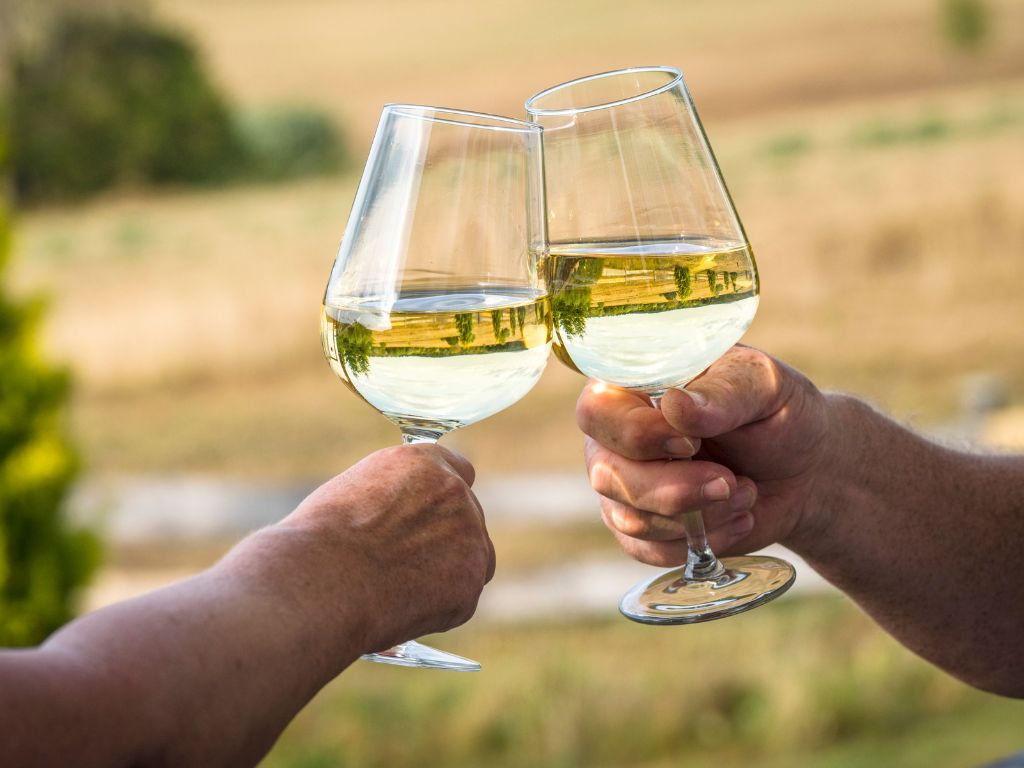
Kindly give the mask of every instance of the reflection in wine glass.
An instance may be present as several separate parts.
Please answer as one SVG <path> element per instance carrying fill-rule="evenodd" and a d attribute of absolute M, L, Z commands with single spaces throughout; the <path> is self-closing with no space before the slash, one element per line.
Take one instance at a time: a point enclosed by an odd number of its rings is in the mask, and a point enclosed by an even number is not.
<path fill-rule="evenodd" d="M 550 305 L 540 264 L 545 254 L 540 127 L 514 119 L 431 107 L 389 104 L 383 111 L 323 302 L 321 340 L 332 369 L 356 394 L 399 426 L 405 443 L 434 442 L 446 432 L 475 422 L 514 404 L 534 386 L 546 364 L 553 336 Z M 462 670 L 479 670 L 478 663 L 412 642 L 365 658 L 398 665 Z"/>
<path fill-rule="evenodd" d="M 750 324 L 758 306 L 759 281 L 753 255 L 679 70 L 669 67 L 640 67 L 581 78 L 540 92 L 525 103 L 529 118 L 542 125 L 550 250 L 548 271 L 555 328 L 554 351 L 561 361 L 584 374 L 612 384 L 648 394 L 655 405 L 666 389 L 686 385 L 737 342 Z M 688 564 L 637 586 L 624 597 L 619 610 L 636 621 L 662 624 L 691 623 L 731 615 L 767 602 L 787 590 L 796 576 L 791 565 L 770 557 L 717 558 L 709 548 L 700 510 L 684 515 L 689 547 Z"/>

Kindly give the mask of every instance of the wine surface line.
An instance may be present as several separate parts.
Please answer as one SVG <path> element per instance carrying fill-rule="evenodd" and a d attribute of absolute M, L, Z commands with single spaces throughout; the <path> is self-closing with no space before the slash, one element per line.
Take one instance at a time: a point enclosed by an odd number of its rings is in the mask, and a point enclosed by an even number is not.
<path fill-rule="evenodd" d="M 502 287 L 403 291 L 390 302 L 330 296 L 322 311 L 321 330 L 324 350 L 334 372 L 359 396 L 400 426 L 433 427 L 446 431 L 471 424 L 506 408 L 526 394 L 543 372 L 551 346 L 552 324 L 549 297 L 535 290 Z"/>

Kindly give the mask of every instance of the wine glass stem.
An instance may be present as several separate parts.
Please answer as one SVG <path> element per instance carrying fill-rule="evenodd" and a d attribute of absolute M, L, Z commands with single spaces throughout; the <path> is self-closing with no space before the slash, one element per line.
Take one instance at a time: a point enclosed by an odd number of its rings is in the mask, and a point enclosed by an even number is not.
<path fill-rule="evenodd" d="M 718 577 L 725 571 L 724 567 L 712 551 L 708 543 L 701 510 L 686 512 L 683 517 L 684 527 L 687 535 L 688 555 L 684 576 L 685 580 L 710 580 Z M 654 407 L 659 409 L 662 393 L 651 393 L 651 399 Z"/>
<path fill-rule="evenodd" d="M 717 578 L 724 572 L 724 567 L 710 548 L 707 539 L 701 510 L 694 510 L 684 514 L 683 520 L 687 536 L 688 550 L 688 557 L 684 575 L 687 580 L 705 580 Z"/>
<path fill-rule="evenodd" d="M 428 443 L 432 444 L 437 442 L 444 433 L 439 430 L 433 430 L 421 427 L 401 426 L 402 443 L 408 445 L 422 443 Z"/>

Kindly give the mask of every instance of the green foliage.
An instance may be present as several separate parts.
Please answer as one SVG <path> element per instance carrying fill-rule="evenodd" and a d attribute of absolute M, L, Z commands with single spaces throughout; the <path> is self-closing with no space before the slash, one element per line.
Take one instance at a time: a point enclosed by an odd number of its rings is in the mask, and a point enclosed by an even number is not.
<path fill-rule="evenodd" d="M 553 321 L 567 337 L 581 336 L 585 330 L 587 317 L 591 316 L 593 310 L 591 306 L 592 286 L 596 284 L 603 273 L 604 261 L 600 258 L 582 258 L 567 262 L 570 271 L 564 275 L 555 275 L 553 279 L 552 309 Z"/>
<path fill-rule="evenodd" d="M 979 51 L 987 41 L 990 25 L 989 17 L 990 11 L 984 0 L 942 0 L 941 11 L 942 30 L 945 38 L 952 46 L 960 50 L 971 52 Z"/>
<path fill-rule="evenodd" d="M 83 196 L 120 183 L 196 183 L 224 179 L 236 168 L 242 154 L 227 105 L 205 74 L 194 46 L 178 35 L 138 16 L 69 15 L 56 23 L 46 45 L 36 54 L 17 57 L 14 69 L 14 138 L 16 147 L 15 178 L 18 196 L 30 200 Z"/>
<path fill-rule="evenodd" d="M 674 280 L 677 290 L 677 296 L 678 300 L 685 300 L 691 295 L 693 290 L 691 272 L 689 268 L 681 265 L 674 266 Z"/>
<path fill-rule="evenodd" d="M 333 122 L 324 114 L 308 108 L 292 107 L 243 113 L 236 121 L 238 137 L 244 152 L 243 166 L 240 170 L 240 175 L 263 181 L 273 181 L 322 174 L 339 170 L 347 164 L 343 142 Z"/>
<path fill-rule="evenodd" d="M 37 354 L 36 331 L 42 307 L 38 301 L 17 303 L 7 296 L 0 283 L 0 646 L 24 646 L 38 643 L 73 616 L 76 591 L 84 585 L 98 563 L 98 544 L 89 532 L 70 530 L 62 514 L 63 500 L 76 473 L 77 459 L 62 430 L 61 417 L 69 386 L 67 373 L 49 368 Z M 5 199 L 0 199 L 0 268 L 5 261 L 9 243 L 10 215 Z M 5 123 L 0 122 L 0 161 L 6 158 Z M 0 181 L 6 178 L 6 162 L 0 168 Z"/>
<path fill-rule="evenodd" d="M 510 326 L 502 326 L 504 311 L 500 309 L 490 311 L 493 336 L 498 344 L 503 344 L 507 343 L 515 327 L 517 312 L 515 308 L 509 308 Z"/>
<path fill-rule="evenodd" d="M 457 330 L 459 344 L 463 346 L 469 346 L 475 339 L 475 334 L 473 326 L 473 313 L 460 313 L 455 315 L 455 323 Z"/>
<path fill-rule="evenodd" d="M 514 312 L 516 314 L 518 319 L 519 325 L 521 332 L 525 331 L 525 326 L 527 309 L 524 305 L 519 307 L 515 308 Z M 513 313 L 511 310 L 509 314 Z M 536 313 L 536 307 L 535 310 Z"/>
<path fill-rule="evenodd" d="M 807 153 L 813 148 L 813 143 L 808 136 L 798 133 L 789 133 L 772 138 L 763 145 L 763 153 L 771 158 L 782 161 L 788 161 Z"/>
<path fill-rule="evenodd" d="M 229 104 L 208 77 L 195 46 L 180 34 L 142 16 L 76 12 L 57 20 L 43 45 L 14 57 L 14 100 L 15 182 L 18 198 L 30 202 L 80 198 L 118 185 L 204 184 L 238 180 L 277 180 L 338 170 L 345 164 L 344 145 L 329 118 L 315 111 L 296 107 L 233 115 Z"/>
<path fill-rule="evenodd" d="M 347 325 L 341 326 L 336 333 L 337 345 L 342 361 L 350 375 L 364 375 L 369 372 L 369 357 L 372 347 L 372 331 L 357 322 Z"/>
<path fill-rule="evenodd" d="M 583 286 L 576 286 L 559 290 L 555 294 L 552 301 L 552 310 L 554 322 L 568 338 L 580 336 L 585 332 L 586 320 L 590 313 L 591 288 Z"/>
<path fill-rule="evenodd" d="M 718 281 L 718 273 L 712 269 L 708 269 L 703 271 L 708 283 L 709 289 L 713 296 L 717 296 L 724 290 L 724 286 L 720 285 Z"/>
<path fill-rule="evenodd" d="M 885 120 L 880 120 L 861 126 L 853 133 L 852 144 L 863 146 L 887 146 L 901 144 L 926 143 L 948 138 L 953 131 L 953 125 L 944 117 L 932 113 L 901 122 Z"/>

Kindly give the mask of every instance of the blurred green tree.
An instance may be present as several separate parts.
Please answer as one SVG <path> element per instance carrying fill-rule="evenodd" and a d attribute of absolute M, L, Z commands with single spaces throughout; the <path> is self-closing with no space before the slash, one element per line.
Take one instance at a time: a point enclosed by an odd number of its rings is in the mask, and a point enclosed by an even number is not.
<path fill-rule="evenodd" d="M 4 291 L 2 278 L 10 243 L 11 214 L 7 192 L 10 157 L 5 105 L 0 100 L 0 646 L 35 645 L 73 616 L 77 590 L 85 584 L 98 563 L 98 542 L 89 531 L 71 530 L 63 514 L 63 501 L 77 470 L 77 458 L 65 435 L 62 424 L 62 411 L 69 387 L 69 375 L 44 364 L 37 350 L 36 331 L 42 308 L 40 301 L 16 302 Z"/>
<path fill-rule="evenodd" d="M 192 183 L 220 180 L 235 172 L 243 153 L 228 106 L 204 72 L 194 46 L 182 36 L 140 16 L 125 14 L 71 14 L 55 20 L 44 42 L 30 53 L 15 53 L 13 71 L 13 140 L 17 149 L 14 164 L 16 192 L 21 199 L 32 200 L 82 196 L 121 183 Z"/>
<path fill-rule="evenodd" d="M 343 139 L 330 118 L 312 108 L 290 107 L 237 113 L 210 80 L 195 46 L 181 33 L 149 17 L 124 8 L 83 11 L 56 7 L 17 44 L 13 59 L 13 138 L 15 147 L 15 187 L 18 198 L 30 202 L 80 198 L 117 185 L 198 184 L 236 180 L 272 181 L 331 172 L 345 167 L 347 160 Z"/>
<path fill-rule="evenodd" d="M 942 0 L 941 13 L 943 32 L 947 40 L 956 48 L 970 52 L 978 51 L 987 40 L 990 27 L 989 19 L 990 11 L 984 0 Z"/>
<path fill-rule="evenodd" d="M 344 142 L 337 128 L 327 115 L 309 107 L 277 107 L 277 108 L 243 112 L 236 117 L 236 129 L 244 153 L 238 175 L 261 181 L 276 181 L 321 174 L 348 167 L 349 159 Z"/>

